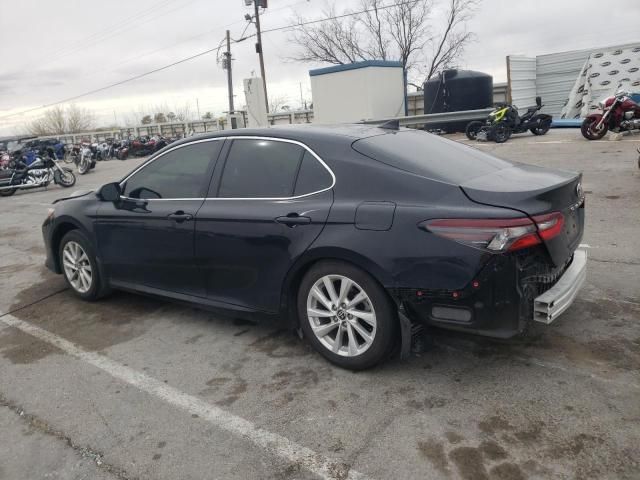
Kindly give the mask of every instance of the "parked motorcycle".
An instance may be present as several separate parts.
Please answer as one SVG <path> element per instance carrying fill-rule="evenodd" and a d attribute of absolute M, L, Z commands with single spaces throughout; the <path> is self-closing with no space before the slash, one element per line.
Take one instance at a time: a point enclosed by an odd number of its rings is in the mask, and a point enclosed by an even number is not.
<path fill-rule="evenodd" d="M 536 106 L 528 107 L 525 114 L 520 116 L 516 106 L 508 104 L 498 104 L 495 110 L 491 112 L 485 122 L 477 121 L 473 121 L 468 124 L 466 128 L 466 136 L 471 140 L 492 140 L 499 144 L 505 142 L 514 134 L 522 133 L 529 131 L 535 135 L 543 135 L 547 133 L 551 126 L 552 120 L 552 115 L 537 113 L 543 106 L 541 96 L 536 97 Z"/>
<path fill-rule="evenodd" d="M 12 168 L 12 157 L 10 153 L 6 151 L 2 151 L 4 152 L 0 152 L 0 170 L 4 170 Z"/>
<path fill-rule="evenodd" d="M 83 142 L 80 147 L 79 153 L 76 159 L 76 164 L 77 170 L 80 175 L 86 174 L 90 169 L 95 168 L 96 163 L 97 151 L 97 144 L 91 144 Z"/>
<path fill-rule="evenodd" d="M 69 145 L 65 146 L 64 162 L 69 164 L 73 163 L 77 164 L 77 161 L 80 154 L 81 146 L 77 144 Z"/>
<path fill-rule="evenodd" d="M 156 135 L 152 137 L 145 136 L 136 138 L 131 142 L 130 151 L 131 155 L 140 157 L 149 155 L 165 147 L 168 143 L 164 137 Z"/>
<path fill-rule="evenodd" d="M 129 140 L 124 139 L 113 144 L 113 153 L 115 157 L 120 160 L 124 160 L 128 158 L 129 152 Z"/>
<path fill-rule="evenodd" d="M 18 158 L 14 169 L 0 170 L 0 196 L 10 196 L 20 189 L 28 189 L 47 186 L 52 182 L 66 188 L 75 185 L 76 179 L 71 169 L 59 166 L 55 157 L 48 155 L 44 157 L 39 156 L 31 164 L 27 165 L 24 156 Z"/>
<path fill-rule="evenodd" d="M 631 99 L 628 92 L 619 92 L 612 96 L 607 98 L 599 102 L 600 112 L 590 113 L 584 120 L 581 127 L 582 135 L 589 140 L 598 140 L 604 137 L 608 130 L 619 132 L 640 129 L 640 105 Z"/>

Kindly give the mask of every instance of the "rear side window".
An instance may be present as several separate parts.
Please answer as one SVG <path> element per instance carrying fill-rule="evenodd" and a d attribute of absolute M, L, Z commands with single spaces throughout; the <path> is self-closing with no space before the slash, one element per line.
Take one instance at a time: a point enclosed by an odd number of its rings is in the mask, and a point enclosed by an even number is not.
<path fill-rule="evenodd" d="M 328 170 L 309 152 L 305 151 L 302 161 L 297 180 L 294 195 L 298 196 L 316 192 L 329 188 L 332 184 L 332 178 Z"/>
<path fill-rule="evenodd" d="M 218 194 L 222 198 L 280 198 L 292 196 L 296 179 L 305 150 L 299 145 L 286 142 L 257 139 L 236 139 L 232 143 L 223 172 Z"/>
<path fill-rule="evenodd" d="M 459 143 L 441 138 L 435 135 L 419 131 L 402 131 L 365 138 L 357 141 L 352 145 L 355 150 L 376 160 L 400 169 L 435 180 L 456 184 L 506 168 L 511 167 L 512 163 L 504 161 Z"/>
<path fill-rule="evenodd" d="M 209 182 L 209 175 L 207 175 L 211 161 L 217 158 L 223 142 L 219 141 L 207 141 L 183 146 L 162 155 L 145 166 L 127 180 L 124 189 L 124 195 L 131 198 L 152 199 L 203 198 Z"/>

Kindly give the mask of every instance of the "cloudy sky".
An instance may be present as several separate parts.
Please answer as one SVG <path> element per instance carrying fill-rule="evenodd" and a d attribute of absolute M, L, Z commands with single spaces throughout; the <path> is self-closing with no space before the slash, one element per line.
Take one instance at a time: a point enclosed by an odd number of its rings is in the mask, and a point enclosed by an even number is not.
<path fill-rule="evenodd" d="M 0 72 L 0 134 L 17 134 L 25 122 L 41 114 L 42 110 L 23 115 L 5 116 L 67 98 L 123 80 L 218 46 L 228 27 L 233 38 L 239 38 L 246 25 L 244 15 L 253 9 L 244 6 L 243 0 L 41 0 L 0 0 L 1 67 Z M 468 27 L 476 36 L 459 62 L 460 67 L 489 72 L 496 82 L 506 81 L 505 56 L 509 54 L 531 55 L 639 41 L 640 0 L 617 0 L 614 7 L 597 0 L 483 0 Z M 166 106 L 172 110 L 189 109 L 194 114 L 210 111 L 218 115 L 227 108 L 225 71 L 216 63 L 215 52 L 158 73 L 76 100 L 75 104 L 93 110 L 99 124 L 134 122 L 155 106 Z M 293 109 L 299 107 L 301 86 L 304 99 L 311 99 L 308 69 L 319 66 L 294 62 L 288 59 L 296 52 L 287 31 L 264 34 L 263 40 L 269 95 L 285 97 Z M 269 0 L 269 7 L 261 18 L 262 29 L 290 25 L 296 13 L 308 19 L 322 18 L 327 5 L 326 0 Z M 260 71 L 252 39 L 233 45 L 236 108 L 243 106 L 242 79 Z M 360 0 L 335 1 L 336 11 L 359 10 Z M 431 22 L 435 32 L 440 23 L 437 9 Z M 246 32 L 253 33 L 253 25 Z"/>

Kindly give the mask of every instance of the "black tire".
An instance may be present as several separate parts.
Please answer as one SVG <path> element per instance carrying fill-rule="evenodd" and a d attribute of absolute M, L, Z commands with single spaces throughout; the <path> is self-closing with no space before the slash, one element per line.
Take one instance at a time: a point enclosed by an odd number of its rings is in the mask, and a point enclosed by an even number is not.
<path fill-rule="evenodd" d="M 493 127 L 491 138 L 497 143 L 504 143 L 511 137 L 512 131 L 510 127 L 504 123 L 500 123 Z"/>
<path fill-rule="evenodd" d="M 396 342 L 398 330 L 397 312 L 392 302 L 383 288 L 374 278 L 362 270 L 346 262 L 332 260 L 317 263 L 306 273 L 299 287 L 297 302 L 297 308 L 300 325 L 306 337 L 315 349 L 329 361 L 343 368 L 354 370 L 363 370 L 374 366 L 387 358 L 391 353 Z M 352 356 L 344 356 L 333 352 L 318 339 L 311 326 L 311 320 L 307 314 L 307 303 L 310 292 L 316 282 L 327 275 L 340 275 L 353 281 L 368 296 L 374 311 L 376 324 L 375 334 L 369 347 L 360 354 Z"/>
<path fill-rule="evenodd" d="M 87 237 L 82 231 L 76 229 L 70 231 L 63 236 L 59 246 L 58 253 L 63 275 L 67 284 L 73 293 L 78 297 L 87 301 L 94 301 L 110 293 L 110 289 L 102 277 L 96 258 L 95 251 L 92 244 Z M 64 247 L 70 242 L 74 242 L 80 245 L 85 252 L 92 270 L 91 283 L 89 289 L 85 292 L 78 291 L 70 280 L 63 263 L 64 256 L 63 255 Z"/>
<path fill-rule="evenodd" d="M 466 127 L 465 133 L 468 139 L 471 140 L 475 140 L 479 131 L 483 127 L 484 123 L 480 121 L 471 121 Z"/>
<path fill-rule="evenodd" d="M 600 118 L 594 117 L 586 117 L 581 126 L 581 132 L 584 138 L 591 140 L 600 140 L 605 136 L 608 131 L 609 126 L 605 121 L 602 125 L 599 131 L 595 128 Z"/>
<path fill-rule="evenodd" d="M 62 167 L 64 174 L 58 170 L 54 172 L 54 179 L 55 183 L 65 188 L 68 188 L 74 186 L 76 182 L 76 178 L 71 169 L 66 167 Z"/>
<path fill-rule="evenodd" d="M 80 175 L 83 175 L 87 173 L 87 172 L 90 168 L 90 160 L 87 159 L 83 157 L 81 157 L 77 165 L 77 170 Z"/>
<path fill-rule="evenodd" d="M 543 121 L 539 123 L 539 125 L 530 129 L 531 133 L 535 135 L 545 135 L 549 130 L 551 126 L 551 121 Z"/>
<path fill-rule="evenodd" d="M 12 188 L 14 189 L 0 190 L 0 196 L 4 197 L 8 197 L 13 195 L 17 190 L 16 188 Z"/>

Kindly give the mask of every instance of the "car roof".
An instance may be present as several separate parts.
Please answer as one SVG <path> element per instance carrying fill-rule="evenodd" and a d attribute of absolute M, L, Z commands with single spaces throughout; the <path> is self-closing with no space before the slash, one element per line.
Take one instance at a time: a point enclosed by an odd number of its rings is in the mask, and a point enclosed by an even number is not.
<path fill-rule="evenodd" d="M 334 125 L 302 124 L 296 124 L 292 125 L 283 125 L 261 128 L 244 128 L 232 130 L 225 130 L 194 135 L 173 144 L 174 146 L 183 143 L 187 143 L 196 139 L 202 139 L 233 136 L 255 136 L 279 138 L 294 140 L 302 142 L 318 140 L 337 141 L 342 140 L 350 144 L 359 139 L 385 134 L 389 132 L 376 126 L 361 124 L 338 124 Z"/>

